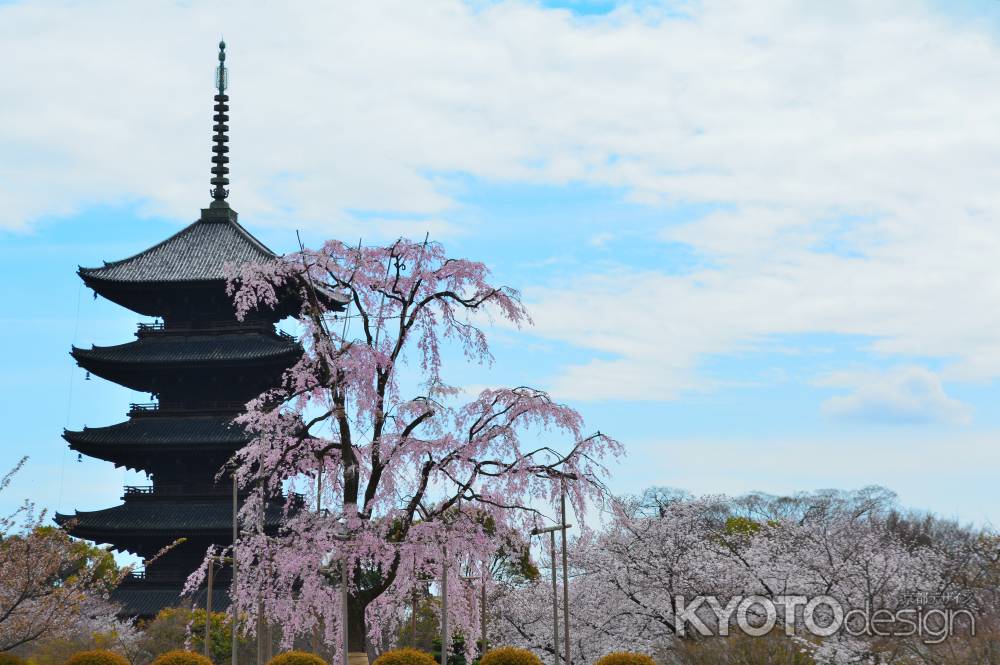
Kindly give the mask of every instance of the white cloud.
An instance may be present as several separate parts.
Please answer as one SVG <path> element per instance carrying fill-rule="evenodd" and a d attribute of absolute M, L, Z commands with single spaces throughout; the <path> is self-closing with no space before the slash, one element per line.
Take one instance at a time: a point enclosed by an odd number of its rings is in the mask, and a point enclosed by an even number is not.
<path fill-rule="evenodd" d="M 598 248 L 602 248 L 606 247 L 608 243 L 614 239 L 614 234 L 609 232 L 601 232 L 592 235 L 587 241 L 589 245 Z"/>
<path fill-rule="evenodd" d="M 231 71 L 234 198 L 245 212 L 280 220 L 338 220 L 354 208 L 438 214 L 453 202 L 437 188 L 434 173 L 460 171 L 488 178 L 556 182 L 573 179 L 628 188 L 638 200 L 700 200 L 783 206 L 866 206 L 882 209 L 887 201 L 909 202 L 936 189 L 972 208 L 995 204 L 1000 194 L 983 185 L 999 174 L 992 158 L 1000 144 L 1000 96 L 985 94 L 981 83 L 1000 73 L 990 37 L 934 18 L 915 1 L 816 3 L 708 1 L 688 19 L 662 19 L 654 9 L 621 9 L 602 19 L 576 20 L 568 13 L 515 2 L 477 9 L 456 0 L 383 1 L 343 4 L 304 2 L 288 6 L 148 2 L 141 13 L 122 0 L 80 4 L 24 3 L 0 6 L 0 54 L 19 65 L 0 84 L 0 138 L 6 158 L 3 226 L 20 226 L 40 215 L 64 212 L 89 202 L 140 200 L 151 210 L 190 218 L 192 202 L 206 198 L 211 75 L 216 37 L 225 28 Z M 914 192 L 913 183 L 936 185 Z"/>
<path fill-rule="evenodd" d="M 971 421 L 972 413 L 968 406 L 946 394 L 939 376 L 926 368 L 914 366 L 896 367 L 888 372 L 839 372 L 827 377 L 821 382 L 825 385 L 848 387 L 852 390 L 851 394 L 831 397 L 822 404 L 822 411 L 834 418 L 872 422 L 909 424 L 931 422 L 966 424 Z"/>
<path fill-rule="evenodd" d="M 386 219 L 445 219 L 454 200 L 438 178 L 453 171 L 502 181 L 589 184 L 622 188 L 636 202 L 717 202 L 720 212 L 662 232 L 663 239 L 686 243 L 713 266 L 684 276 L 636 270 L 574 276 L 574 284 L 532 292 L 539 334 L 603 353 L 602 359 L 569 368 L 552 383 L 569 397 L 665 397 L 709 385 L 697 370 L 703 357 L 746 348 L 777 334 L 829 332 L 874 339 L 871 351 L 952 359 L 941 376 L 949 381 L 1000 377 L 1000 278 L 995 259 L 1000 251 L 1000 94 L 982 82 L 1000 80 L 1000 46 L 985 28 L 938 16 L 916 0 L 818 2 L 705 0 L 685 20 L 624 8 L 602 18 L 576 19 L 569 13 L 516 2 L 476 7 L 453 0 L 275 5 L 146 3 L 141 13 L 124 0 L 75 4 L 27 3 L 0 6 L 0 58 L 19 64 L 0 80 L 0 227 L 24 228 L 40 216 L 70 212 L 90 203 L 136 201 L 145 210 L 189 219 L 208 197 L 210 81 L 216 37 L 223 29 L 230 44 L 233 205 L 255 223 L 304 225 L 349 237 L 358 226 L 351 211 L 375 211 Z"/>

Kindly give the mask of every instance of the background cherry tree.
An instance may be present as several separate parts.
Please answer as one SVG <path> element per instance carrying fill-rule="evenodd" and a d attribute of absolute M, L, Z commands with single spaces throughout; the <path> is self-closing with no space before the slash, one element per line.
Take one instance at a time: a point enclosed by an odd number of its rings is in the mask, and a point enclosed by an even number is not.
<path fill-rule="evenodd" d="M 638 498 L 624 497 L 610 502 L 601 530 L 582 533 L 570 549 L 570 613 L 574 655 L 590 663 L 608 652 L 627 648 L 657 655 L 662 663 L 712 663 L 781 662 L 832 665 L 851 663 L 998 663 L 997 619 L 1000 615 L 1000 539 L 991 531 L 965 527 L 932 516 L 899 512 L 892 493 L 877 487 L 851 492 L 823 491 L 787 497 L 753 494 L 741 497 L 708 496 L 695 498 L 669 491 L 650 491 Z M 977 620 L 975 636 L 966 623 L 958 624 L 955 634 L 940 643 L 920 636 L 877 637 L 837 634 L 824 638 L 804 630 L 801 613 L 790 619 L 797 637 L 785 640 L 781 596 L 832 596 L 846 609 L 899 610 L 925 606 L 972 610 Z M 726 625 L 730 638 L 705 639 L 689 624 L 679 631 L 677 595 L 689 602 L 698 596 L 715 596 L 724 608 L 731 597 L 755 595 L 773 599 L 780 615 L 773 636 L 742 639 L 733 616 Z M 551 591 L 547 580 L 505 586 L 494 639 L 552 654 Z M 724 634 L 708 604 L 696 614 L 715 635 Z M 547 572 L 547 560 L 538 567 Z"/>
<path fill-rule="evenodd" d="M 31 500 L 26 500 L 13 513 L 0 517 L 0 652 L 27 648 L 39 640 L 92 632 L 110 627 L 116 630 L 127 630 L 128 626 L 116 620 L 115 615 L 118 608 L 106 600 L 128 569 L 120 570 L 109 551 L 72 538 L 62 528 L 50 526 L 45 511 L 37 511 Z M 0 492 L 7 489 L 15 475 L 28 460 L 25 456 L 15 467 L 0 478 Z"/>
<path fill-rule="evenodd" d="M 620 443 L 600 433 L 586 434 L 580 414 L 530 387 L 486 389 L 462 404 L 463 391 L 447 384 L 442 375 L 444 344 L 458 348 L 472 364 L 493 361 L 482 324 L 494 317 L 519 327 L 531 322 L 516 290 L 492 284 L 485 264 L 448 257 L 440 243 L 400 240 L 386 247 L 353 247 L 331 240 L 319 250 L 304 250 L 263 265 L 246 265 L 229 271 L 229 287 L 241 319 L 294 293 L 304 302 L 299 318 L 304 354 L 278 387 L 253 400 L 239 422 L 255 439 L 234 458 L 238 484 L 250 492 L 240 511 L 243 529 L 235 550 L 240 572 L 233 595 L 237 610 L 253 614 L 262 606 L 268 618 L 281 624 L 285 640 L 322 631 L 327 644 L 339 644 L 340 618 L 339 579 L 342 564 L 350 571 L 348 636 L 352 653 L 380 640 L 417 588 L 438 577 L 445 562 L 455 571 L 474 575 L 529 530 L 539 511 L 557 502 L 562 476 L 576 476 L 565 484 L 569 503 L 582 515 L 584 505 L 602 496 L 603 458 L 621 455 Z M 456 632 L 478 635 L 476 599 L 457 583 L 449 586 L 450 621 Z M 265 513 L 279 506 L 287 513 L 279 533 L 263 529 Z M 279 498 L 291 490 L 306 494 L 305 505 Z M 334 312 L 338 293 L 350 300 L 345 312 Z M 189 579 L 189 589 L 201 584 L 203 569 Z"/>

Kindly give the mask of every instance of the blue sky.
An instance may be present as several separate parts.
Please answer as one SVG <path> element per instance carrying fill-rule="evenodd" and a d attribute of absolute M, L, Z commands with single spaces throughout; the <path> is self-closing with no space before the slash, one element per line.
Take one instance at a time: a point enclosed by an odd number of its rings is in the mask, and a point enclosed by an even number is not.
<path fill-rule="evenodd" d="M 497 363 L 488 372 L 449 360 L 453 380 L 465 385 L 531 384 L 582 410 L 589 424 L 621 439 L 629 451 L 610 483 L 620 493 L 662 484 L 701 493 L 790 492 L 881 484 L 899 493 L 902 504 L 986 525 L 1000 522 L 995 476 L 1000 465 L 1000 187 L 1000 50 L 997 2 L 769 3 L 470 3 L 430 0 L 234 10 L 232 4 L 153 3 L 140 15 L 127 4 L 18 2 L 0 5 L 0 56 L 23 64 L 0 84 L 0 255 L 2 263 L 3 468 L 28 453 L 31 462 L 0 502 L 8 507 L 28 495 L 48 510 L 96 509 L 112 505 L 136 476 L 67 451 L 60 430 L 118 422 L 138 395 L 82 373 L 67 354 L 70 346 L 128 341 L 139 318 L 81 288 L 74 269 L 133 254 L 191 222 L 208 199 L 211 77 L 219 32 L 229 42 L 233 138 L 232 201 L 246 226 L 278 252 L 294 249 L 296 228 L 310 245 L 331 237 L 372 243 L 428 233 L 456 254 L 486 261 L 500 282 L 522 289 L 537 324 L 528 331 L 494 330 Z"/>

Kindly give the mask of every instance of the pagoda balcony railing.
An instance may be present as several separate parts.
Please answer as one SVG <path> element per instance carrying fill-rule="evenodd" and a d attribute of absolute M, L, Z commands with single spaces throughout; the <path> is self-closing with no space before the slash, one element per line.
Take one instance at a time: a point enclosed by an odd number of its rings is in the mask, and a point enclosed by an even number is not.
<path fill-rule="evenodd" d="M 131 580 L 138 581 L 142 581 L 146 579 L 146 571 L 142 568 L 133 568 L 129 573 L 127 577 Z"/>
<path fill-rule="evenodd" d="M 242 412 L 245 408 L 245 403 L 240 401 L 199 401 L 190 404 L 180 403 L 169 403 L 163 404 L 155 402 L 145 403 L 131 403 L 128 414 L 131 417 L 156 416 L 194 415 L 205 414 L 225 414 Z"/>
<path fill-rule="evenodd" d="M 161 483 L 156 485 L 135 486 L 131 485 L 125 486 L 123 498 L 132 499 L 154 497 L 206 497 L 231 496 L 231 485 L 227 484 L 211 485 L 199 485 L 195 486 L 176 483 Z M 297 492 L 283 492 L 282 497 L 299 505 L 305 505 L 305 495 Z M 240 493 L 245 496 L 245 491 Z"/>
<path fill-rule="evenodd" d="M 220 485 L 210 484 L 200 484 L 196 485 L 179 483 L 160 483 L 156 485 L 128 485 L 124 486 L 124 498 L 135 498 L 171 496 L 175 497 L 198 496 L 212 496 L 229 495 L 231 491 L 231 486 L 227 484 Z"/>
<path fill-rule="evenodd" d="M 294 336 L 274 328 L 273 324 L 265 321 L 246 321 L 242 322 L 232 321 L 185 322 L 165 324 L 161 322 L 151 323 L 139 323 L 136 334 L 138 338 L 156 335 L 193 335 L 216 334 L 247 332 L 255 332 L 275 335 L 284 339 L 295 340 Z"/>

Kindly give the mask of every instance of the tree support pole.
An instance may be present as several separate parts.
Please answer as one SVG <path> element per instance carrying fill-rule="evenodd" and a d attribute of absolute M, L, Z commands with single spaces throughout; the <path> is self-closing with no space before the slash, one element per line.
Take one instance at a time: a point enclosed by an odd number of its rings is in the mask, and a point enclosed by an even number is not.
<path fill-rule="evenodd" d="M 349 569 L 349 558 L 346 554 L 346 547 L 345 550 L 345 555 L 342 562 L 341 598 L 342 608 L 342 635 L 343 639 L 342 650 L 341 665 L 348 665 L 349 659 L 349 576 L 348 567 Z"/>
<path fill-rule="evenodd" d="M 411 647 L 415 649 L 417 648 L 417 608 L 418 598 L 416 590 L 414 590 L 411 602 Z"/>
<path fill-rule="evenodd" d="M 551 583 L 552 587 L 552 608 L 553 630 L 553 661 L 554 665 L 559 665 L 559 654 L 560 650 L 559 639 L 558 595 L 557 582 L 557 566 L 556 562 L 557 558 L 555 531 L 549 531 L 550 539 Z"/>
<path fill-rule="evenodd" d="M 264 606 L 262 597 L 258 595 L 256 635 L 257 639 L 257 665 L 265 665 L 264 656 Z"/>
<path fill-rule="evenodd" d="M 487 616 L 486 607 L 487 591 L 486 562 L 483 561 L 480 601 L 481 640 L 481 657 L 486 653 L 488 648 L 487 641 Z"/>
<path fill-rule="evenodd" d="M 232 579 L 230 589 L 230 606 L 232 610 L 231 665 L 238 665 L 237 651 L 238 647 L 237 631 L 238 617 L 235 595 L 237 586 L 237 568 L 236 545 L 238 537 L 238 488 L 235 467 L 232 471 L 232 537 L 233 543 L 232 547 L 233 563 Z"/>
<path fill-rule="evenodd" d="M 564 652 L 566 665 L 572 665 L 570 646 L 570 614 L 568 582 L 567 539 L 566 504 L 566 493 L 565 478 L 560 476 L 561 490 L 561 527 L 563 594 L 564 624 Z"/>
<path fill-rule="evenodd" d="M 448 605 L 448 573 L 447 548 L 443 547 L 443 554 L 444 556 L 442 566 L 442 614 L 441 623 L 442 637 L 441 656 L 440 661 L 441 665 L 447 665 L 449 644 Z"/>
<path fill-rule="evenodd" d="M 211 658 L 210 650 L 211 636 L 212 602 L 213 585 L 215 558 L 214 553 L 209 561 L 207 575 L 206 612 L 206 619 L 204 642 L 204 654 L 206 658 Z"/>

